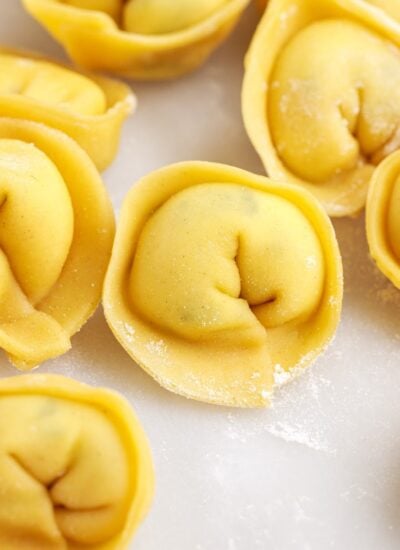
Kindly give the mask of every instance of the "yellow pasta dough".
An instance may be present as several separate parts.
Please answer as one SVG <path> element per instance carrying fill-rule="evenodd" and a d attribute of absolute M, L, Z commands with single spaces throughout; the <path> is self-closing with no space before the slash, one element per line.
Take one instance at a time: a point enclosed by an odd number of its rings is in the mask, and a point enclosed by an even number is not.
<path fill-rule="evenodd" d="M 229 34 L 250 0 L 164 0 L 114 0 L 23 0 L 25 7 L 66 49 L 71 58 L 83 67 L 96 70 L 105 70 L 128 77 L 139 79 L 159 79 L 176 77 L 196 68 L 204 62 L 212 52 Z"/>
<path fill-rule="evenodd" d="M 61 354 L 69 349 L 71 336 L 77 332 L 96 308 L 100 298 L 102 283 L 111 251 L 114 232 L 114 223 L 111 205 L 93 163 L 75 142 L 62 133 L 37 123 L 0 118 L 0 348 L 5 350 L 14 364 L 21 369 L 29 369 L 50 358 Z"/>
<path fill-rule="evenodd" d="M 27 375 L 0 380 L 0 485 L 0 547 L 9 550 L 74 550 L 83 549 L 110 550 L 125 549 L 135 529 L 146 513 L 152 497 L 154 482 L 151 455 L 145 435 L 127 402 L 117 394 L 108 390 L 95 389 L 70 379 L 54 375 Z"/>
<path fill-rule="evenodd" d="M 382 9 L 389 15 L 399 20 L 400 20 L 400 5 L 398 0 L 365 0 L 372 5 Z"/>
<path fill-rule="evenodd" d="M 138 363 L 166 388 L 191 398 L 226 405 L 256 407 L 268 404 L 274 381 L 274 373 L 304 367 L 320 353 L 332 337 L 340 316 L 342 293 L 341 262 L 333 230 L 328 219 L 311 195 L 293 186 L 276 184 L 265 178 L 231 167 L 212 163 L 190 162 L 170 166 L 147 176 L 134 186 L 125 200 L 104 290 L 103 302 L 108 323 L 121 344 Z"/>
<path fill-rule="evenodd" d="M 372 178 L 367 201 L 366 214 L 367 237 L 371 255 L 378 267 L 391 281 L 396 287 L 400 288 L 400 151 L 389 156 L 376 170 Z"/>
<path fill-rule="evenodd" d="M 61 3 L 83 9 L 87 10 L 100 11 L 105 13 L 109 15 L 117 21 L 120 19 L 123 6 L 125 0 L 61 0 Z"/>
<path fill-rule="evenodd" d="M 63 131 L 75 140 L 89 155 L 100 170 L 105 169 L 112 161 L 116 154 L 118 148 L 122 123 L 135 106 L 135 98 L 127 85 L 114 80 L 80 74 L 61 65 L 39 57 L 35 55 L 0 49 L 0 116 L 26 119 L 43 123 L 49 126 Z"/>
<path fill-rule="evenodd" d="M 247 55 L 246 72 L 243 88 L 243 114 L 248 133 L 270 176 L 280 180 L 298 184 L 313 192 L 332 217 L 354 214 L 364 207 L 370 179 L 376 164 L 400 146 L 400 27 L 383 12 L 378 10 L 367 2 L 332 0 L 271 0 Z"/>
<path fill-rule="evenodd" d="M 127 31 L 143 34 L 165 34 L 184 30 L 192 26 L 205 20 L 223 6 L 227 4 L 229 0 L 181 0 L 177 2 L 176 0 L 128 0 L 125 4 L 123 26 Z"/>

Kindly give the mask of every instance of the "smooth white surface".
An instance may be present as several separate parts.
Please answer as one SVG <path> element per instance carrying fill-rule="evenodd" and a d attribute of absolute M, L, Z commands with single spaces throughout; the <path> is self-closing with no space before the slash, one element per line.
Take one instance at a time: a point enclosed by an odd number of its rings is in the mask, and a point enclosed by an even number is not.
<path fill-rule="evenodd" d="M 134 405 L 148 434 L 154 454 L 157 477 L 157 490 L 154 506 L 131 546 L 133 550 L 394 550 L 400 548 L 400 295 L 377 271 L 368 259 L 364 233 L 364 219 L 335 221 L 344 258 L 346 286 L 343 321 L 335 343 L 313 368 L 279 392 L 272 409 L 263 411 L 230 410 L 188 401 L 163 390 L 133 363 L 111 335 L 100 310 L 73 341 L 73 351 L 41 367 L 41 372 L 51 371 L 120 390 Z M 240 92 L 243 56 L 257 20 L 255 10 L 251 8 L 235 33 L 203 69 L 178 81 L 161 84 L 133 84 L 139 100 L 139 109 L 126 125 L 119 157 L 104 178 L 116 208 L 137 178 L 155 168 L 178 160 L 197 159 L 220 161 L 263 172 L 243 130 L 240 112 Z M 22 9 L 16 0 L 0 0 L 0 37 L 3 44 L 32 48 L 62 57 L 61 50 Z M 2 356 L 0 376 L 17 374 Z"/>

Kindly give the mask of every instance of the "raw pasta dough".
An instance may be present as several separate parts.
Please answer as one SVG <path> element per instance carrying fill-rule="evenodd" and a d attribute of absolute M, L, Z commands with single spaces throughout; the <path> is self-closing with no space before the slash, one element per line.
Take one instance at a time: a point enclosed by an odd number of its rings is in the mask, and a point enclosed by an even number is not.
<path fill-rule="evenodd" d="M 105 285 L 103 302 L 108 323 L 118 339 L 132 357 L 166 388 L 189 397 L 219 404 L 254 407 L 268 404 L 274 381 L 274 371 L 305 367 L 322 351 L 332 336 L 339 320 L 342 295 L 341 262 L 333 230 L 327 217 L 308 193 L 228 166 L 208 163 L 194 162 L 174 165 L 149 175 L 134 186 L 125 201 Z"/>
<path fill-rule="evenodd" d="M 123 23 L 125 29 L 131 32 L 149 34 L 163 34 L 185 30 L 196 24 L 205 20 L 223 6 L 227 4 L 229 0 L 128 0 L 124 8 L 124 16 Z"/>
<path fill-rule="evenodd" d="M 129 0 L 124 4 L 107 0 L 35 0 L 23 0 L 26 9 L 45 26 L 48 30 L 66 49 L 71 58 L 79 64 L 91 70 L 105 70 L 136 79 L 160 79 L 177 77 L 200 66 L 212 52 L 230 33 L 250 0 L 164 0 Z"/>
<path fill-rule="evenodd" d="M 0 546 L 8 550 L 71 550 L 82 548 L 101 550 L 125 549 L 135 529 L 149 507 L 154 484 L 150 451 L 144 434 L 130 407 L 119 395 L 108 390 L 96 389 L 60 376 L 50 375 L 30 375 L 0 380 L 0 481 L 2 489 L 0 495 Z"/>
<path fill-rule="evenodd" d="M 313 192 L 332 217 L 354 214 L 364 207 L 370 178 L 376 165 L 389 154 L 400 147 L 400 30 L 386 16 L 365 2 L 330 0 L 271 0 L 254 38 L 247 57 L 247 67 L 243 90 L 243 113 L 247 130 L 270 175 L 277 179 L 298 184 Z"/>
<path fill-rule="evenodd" d="M 60 355 L 69 349 L 71 336 L 77 332 L 96 308 L 100 298 L 103 279 L 110 255 L 114 232 L 113 212 L 100 178 L 92 162 L 75 142 L 62 133 L 32 122 L 7 119 L 0 119 L 0 347 L 5 350 L 14 364 L 21 369 L 29 369 L 50 358 Z"/>
<path fill-rule="evenodd" d="M 366 221 L 368 242 L 371 255 L 378 267 L 396 287 L 400 288 L 400 152 L 396 152 L 390 156 L 378 167 L 373 176 L 369 191 L 366 209 Z"/>
<path fill-rule="evenodd" d="M 116 154 L 118 148 L 122 123 L 135 106 L 135 97 L 128 86 L 120 82 L 102 77 L 89 76 L 71 70 L 61 65 L 31 54 L 0 49 L 0 116 L 32 120 L 63 131 L 75 140 L 89 155 L 100 170 L 106 168 L 112 161 Z"/>

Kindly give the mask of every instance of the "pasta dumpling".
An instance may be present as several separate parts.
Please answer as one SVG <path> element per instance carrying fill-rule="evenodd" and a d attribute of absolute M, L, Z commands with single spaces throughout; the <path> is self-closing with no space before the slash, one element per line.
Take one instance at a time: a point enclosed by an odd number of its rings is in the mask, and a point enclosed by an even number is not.
<path fill-rule="evenodd" d="M 151 456 L 146 438 L 129 405 L 117 394 L 107 390 L 93 388 L 64 377 L 52 375 L 26 375 L 0 381 L 0 415 L 3 420 L 0 424 L 0 480 L 2 488 L 0 495 L 0 546 L 9 550 L 62 550 L 82 548 L 101 550 L 114 550 L 126 548 L 130 538 L 149 507 L 154 485 Z"/>
<path fill-rule="evenodd" d="M 122 123 L 135 106 L 135 98 L 128 85 L 109 79 L 85 75 L 71 70 L 61 65 L 33 55 L 0 49 L 0 116 L 32 120 L 63 131 L 75 140 L 89 155 L 100 170 L 105 169 L 112 161 L 116 154 L 118 148 Z"/>
<path fill-rule="evenodd" d="M 128 77 L 147 80 L 177 77 L 200 66 L 218 45 L 229 35 L 250 0 L 128 0 L 124 2 L 120 0 L 22 0 L 25 7 L 66 49 L 71 58 L 83 67 L 93 70 L 105 70 Z"/>
<path fill-rule="evenodd" d="M 366 221 L 368 242 L 371 255 L 378 267 L 396 287 L 400 289 L 400 170 L 400 151 L 389 156 L 376 170 L 372 178 L 367 201 L 366 212 Z"/>
<path fill-rule="evenodd" d="M 64 353 L 70 346 L 70 337 L 78 331 L 97 306 L 113 240 L 114 224 L 111 206 L 95 167 L 86 155 L 72 140 L 62 133 L 32 122 L 0 118 L 0 347 L 5 350 L 14 364 L 22 370 L 29 369 L 50 358 Z"/>
<path fill-rule="evenodd" d="M 272 177 L 301 185 L 315 194 L 331 216 L 353 215 L 364 207 L 369 183 L 375 166 L 400 145 L 400 32 L 383 11 L 376 10 L 367 2 L 328 0 L 271 0 L 248 53 L 246 72 L 243 89 L 243 114 L 248 133 L 263 161 L 267 171 Z"/>
<path fill-rule="evenodd" d="M 278 184 L 241 170 L 218 164 L 193 162 L 174 165 L 149 175 L 134 186 L 125 201 L 104 289 L 103 302 L 108 323 L 118 339 L 132 357 L 161 384 L 171 390 L 189 397 L 219 404 L 239 406 L 263 406 L 268 403 L 274 383 L 274 370 L 290 371 L 297 367 L 304 367 L 320 353 L 332 337 L 339 319 L 342 295 L 341 262 L 333 230 L 325 214 L 308 194 L 291 186 Z"/>

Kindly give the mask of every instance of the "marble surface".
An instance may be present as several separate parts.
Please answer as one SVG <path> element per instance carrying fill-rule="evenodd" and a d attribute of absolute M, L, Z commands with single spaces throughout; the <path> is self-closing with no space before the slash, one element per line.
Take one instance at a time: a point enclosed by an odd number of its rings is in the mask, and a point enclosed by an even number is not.
<path fill-rule="evenodd" d="M 72 352 L 41 367 L 41 372 L 58 372 L 91 383 L 119 389 L 133 404 L 148 434 L 154 454 L 157 477 L 157 490 L 152 510 L 132 543 L 131 550 L 395 550 L 400 548 L 400 294 L 377 271 L 369 260 L 364 233 L 364 218 L 335 221 L 344 260 L 346 285 L 343 320 L 335 342 L 308 372 L 278 392 L 272 409 L 261 411 L 230 410 L 188 401 L 165 391 L 133 363 L 109 332 L 100 309 L 74 339 Z M 243 57 L 257 21 L 255 9 L 251 6 L 235 33 L 200 71 L 172 83 L 132 84 L 140 102 L 137 113 L 126 123 L 119 157 L 104 176 L 117 213 L 124 195 L 138 177 L 160 166 L 186 158 L 226 162 L 261 173 L 263 169 L 244 132 L 240 112 L 240 92 Z M 23 10 L 17 0 L 2 0 L 0 8 L 0 43 L 30 48 L 63 58 L 63 52 Z M 0 377 L 17 374 L 1 355 Z"/>

